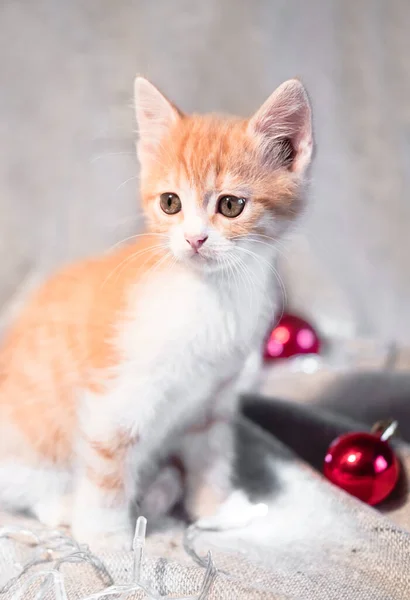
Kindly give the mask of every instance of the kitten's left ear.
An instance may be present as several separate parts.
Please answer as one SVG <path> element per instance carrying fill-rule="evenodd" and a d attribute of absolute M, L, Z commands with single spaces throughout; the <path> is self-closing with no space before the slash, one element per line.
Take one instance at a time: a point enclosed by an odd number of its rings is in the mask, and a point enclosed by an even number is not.
<path fill-rule="evenodd" d="M 248 132 L 255 137 L 267 162 L 274 167 L 285 167 L 299 175 L 303 175 L 310 162 L 312 153 L 313 143 L 311 108 L 305 88 L 298 80 L 292 79 L 279 86 L 250 120 L 248 126 Z"/>
<path fill-rule="evenodd" d="M 157 88 L 146 79 L 142 77 L 136 77 L 134 85 L 135 109 L 137 122 L 139 131 L 139 138 L 137 149 L 140 160 L 153 158 L 163 138 L 182 116 L 182 114 Z"/>

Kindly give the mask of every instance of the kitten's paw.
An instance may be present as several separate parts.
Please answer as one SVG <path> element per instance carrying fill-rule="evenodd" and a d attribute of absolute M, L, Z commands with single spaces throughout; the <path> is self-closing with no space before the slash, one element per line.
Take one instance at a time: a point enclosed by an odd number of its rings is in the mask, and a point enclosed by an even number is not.
<path fill-rule="evenodd" d="M 222 491 L 215 486 L 203 483 L 189 491 L 185 500 L 185 507 L 190 517 L 196 520 L 211 517 L 217 513 L 219 509 L 224 503 L 229 495 L 227 491 Z"/>
<path fill-rule="evenodd" d="M 130 551 L 132 548 L 132 535 L 131 530 L 113 532 L 93 531 L 76 531 L 74 528 L 73 532 L 73 536 L 79 543 L 88 545 L 91 551 L 98 553 L 100 551 Z"/>
<path fill-rule="evenodd" d="M 45 499 L 45 500 L 36 504 L 32 509 L 33 514 L 40 522 L 49 527 L 54 529 L 56 528 L 70 526 L 72 515 L 72 507 L 71 509 L 72 502 L 71 497 L 62 497 L 50 500 Z"/>
<path fill-rule="evenodd" d="M 266 516 L 268 509 L 267 505 L 263 503 L 255 504 L 251 503 L 245 493 L 240 490 L 236 490 L 230 494 L 226 501 L 222 503 L 213 515 L 201 518 L 195 522 L 196 527 L 207 530 L 226 530 L 246 527 L 256 518 Z"/>

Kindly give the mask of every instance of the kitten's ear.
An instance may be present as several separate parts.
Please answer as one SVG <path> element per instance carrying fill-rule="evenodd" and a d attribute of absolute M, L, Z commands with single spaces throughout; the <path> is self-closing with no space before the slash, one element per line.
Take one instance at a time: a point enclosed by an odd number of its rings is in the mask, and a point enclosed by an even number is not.
<path fill-rule="evenodd" d="M 292 79 L 279 86 L 250 120 L 248 126 L 249 133 L 256 138 L 267 161 L 275 167 L 283 166 L 299 175 L 303 175 L 311 160 L 313 142 L 311 109 L 308 97 L 304 87 L 298 80 Z"/>
<path fill-rule="evenodd" d="M 162 139 L 169 130 L 182 116 L 181 112 L 152 84 L 146 79 L 142 77 L 136 77 L 134 85 L 134 91 L 136 118 L 139 131 L 139 141 L 137 146 L 137 150 L 140 160 L 154 156 Z"/>

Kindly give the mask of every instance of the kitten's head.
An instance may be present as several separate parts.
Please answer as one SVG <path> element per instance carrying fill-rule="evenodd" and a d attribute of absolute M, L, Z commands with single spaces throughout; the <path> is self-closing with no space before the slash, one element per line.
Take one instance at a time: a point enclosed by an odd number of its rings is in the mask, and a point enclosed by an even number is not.
<path fill-rule="evenodd" d="M 150 230 L 167 236 L 169 248 L 177 259 L 203 269 L 214 269 L 232 263 L 244 253 L 271 248 L 301 211 L 305 174 L 311 160 L 312 148 L 312 130 L 310 105 L 303 85 L 298 80 L 290 80 L 281 85 L 251 118 L 245 119 L 205 115 L 185 115 L 169 101 L 146 79 L 138 77 L 135 83 L 136 114 L 139 131 L 138 154 L 141 166 L 141 183 L 142 201 Z"/>

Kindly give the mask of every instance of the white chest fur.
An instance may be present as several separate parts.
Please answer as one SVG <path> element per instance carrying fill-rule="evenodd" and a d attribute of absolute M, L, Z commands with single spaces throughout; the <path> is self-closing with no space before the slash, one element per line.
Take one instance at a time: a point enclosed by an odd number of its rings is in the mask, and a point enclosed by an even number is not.
<path fill-rule="evenodd" d="M 271 272 L 255 266 L 253 277 L 232 278 L 200 275 L 179 266 L 157 275 L 135 288 L 130 298 L 129 310 L 120 329 L 120 344 L 126 358 L 121 368 L 122 387 L 132 399 L 129 409 L 138 423 L 138 429 L 153 424 L 158 428 L 160 419 L 155 416 L 165 413 L 169 426 L 189 417 L 206 404 L 207 398 L 212 398 L 218 388 L 239 373 L 246 359 L 253 350 L 259 349 L 274 311 L 276 295 Z"/>

